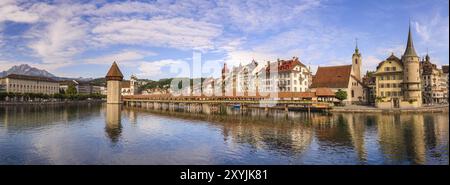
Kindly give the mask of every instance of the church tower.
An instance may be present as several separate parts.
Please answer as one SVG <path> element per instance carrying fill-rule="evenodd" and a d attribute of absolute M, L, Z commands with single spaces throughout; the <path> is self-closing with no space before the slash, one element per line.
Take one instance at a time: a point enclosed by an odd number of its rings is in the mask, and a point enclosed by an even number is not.
<path fill-rule="evenodd" d="M 418 105 L 420 106 L 422 102 L 421 92 L 420 69 L 420 65 L 419 61 L 420 59 L 416 53 L 413 43 L 411 31 L 411 26 L 409 26 L 408 38 L 407 43 L 406 49 L 402 58 L 402 62 L 404 66 L 403 84 L 404 94 L 404 99 L 408 101 L 417 101 Z"/>
<path fill-rule="evenodd" d="M 120 82 L 122 81 L 123 77 L 123 76 L 115 61 L 113 63 L 106 76 L 107 86 L 107 103 L 110 104 L 120 104 L 121 102 L 121 92 Z"/>
<path fill-rule="evenodd" d="M 354 76 L 359 80 L 361 80 L 361 72 L 362 60 L 361 53 L 359 51 L 357 42 L 356 40 L 356 44 L 355 51 L 352 56 L 352 71 Z"/>
<path fill-rule="evenodd" d="M 138 78 L 134 75 L 131 75 L 130 80 L 130 91 L 132 95 L 138 94 L 137 93 L 138 87 L 136 86 L 138 86 L 137 82 Z"/>

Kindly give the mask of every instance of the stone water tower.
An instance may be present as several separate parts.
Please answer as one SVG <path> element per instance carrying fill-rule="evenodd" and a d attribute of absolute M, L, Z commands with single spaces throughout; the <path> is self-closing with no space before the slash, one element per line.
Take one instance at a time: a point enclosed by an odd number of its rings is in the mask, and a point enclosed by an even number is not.
<path fill-rule="evenodd" d="M 113 62 L 113 63 L 106 76 L 107 86 L 107 104 L 120 104 L 121 102 L 121 89 L 120 84 L 123 79 L 123 76 L 116 62 Z"/>

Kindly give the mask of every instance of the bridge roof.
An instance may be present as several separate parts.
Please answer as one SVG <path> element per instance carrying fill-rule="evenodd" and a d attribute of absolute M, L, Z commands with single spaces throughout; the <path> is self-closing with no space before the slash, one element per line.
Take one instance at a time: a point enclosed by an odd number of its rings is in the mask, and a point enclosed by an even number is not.
<path fill-rule="evenodd" d="M 113 63 L 108 72 L 106 75 L 107 80 L 111 80 L 118 79 L 122 80 L 123 79 L 123 75 L 118 66 L 116 62 L 113 62 Z"/>

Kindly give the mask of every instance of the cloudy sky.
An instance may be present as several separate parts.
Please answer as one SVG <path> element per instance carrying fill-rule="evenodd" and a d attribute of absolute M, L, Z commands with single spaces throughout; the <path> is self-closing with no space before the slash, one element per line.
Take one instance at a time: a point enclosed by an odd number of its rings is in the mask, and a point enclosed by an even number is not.
<path fill-rule="evenodd" d="M 64 1 L 0 0 L 0 70 L 5 70 L 14 65 L 25 63 L 46 70 L 59 76 L 74 77 L 103 77 L 113 61 L 117 61 L 127 79 L 132 73 L 141 78 L 156 79 L 179 75 L 180 71 L 171 69 L 166 66 L 177 66 L 181 68 L 188 68 L 193 58 L 200 58 L 204 66 L 203 74 L 210 75 L 225 62 L 231 65 L 245 64 L 254 59 L 265 64 L 266 60 L 287 59 L 297 56 L 304 64 L 309 65 L 314 69 L 318 66 L 348 64 L 355 47 L 355 37 L 363 56 L 363 64 L 365 69 L 373 70 L 378 62 L 386 58 L 393 52 L 398 56 L 402 55 L 406 43 L 409 19 L 411 20 L 414 42 L 418 54 L 422 56 L 428 51 L 434 63 L 440 65 L 449 63 L 449 4 L 448 0 L 316 0 L 251 0 L 245 1 L 229 0 L 204 1 L 200 0 L 116 1 L 96 0 Z"/>

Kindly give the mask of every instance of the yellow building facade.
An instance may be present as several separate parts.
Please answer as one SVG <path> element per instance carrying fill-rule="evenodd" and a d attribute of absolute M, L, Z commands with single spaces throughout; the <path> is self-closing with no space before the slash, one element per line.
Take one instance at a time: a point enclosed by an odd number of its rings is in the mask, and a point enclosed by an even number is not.
<path fill-rule="evenodd" d="M 420 74 L 420 66 L 419 59 L 414 48 L 411 32 L 411 29 L 409 28 L 407 44 L 406 49 L 403 55 L 400 59 L 393 54 L 377 66 L 377 70 L 374 74 L 376 78 L 376 96 L 375 105 L 379 108 L 411 108 L 420 107 L 422 104 L 421 81 Z"/>

